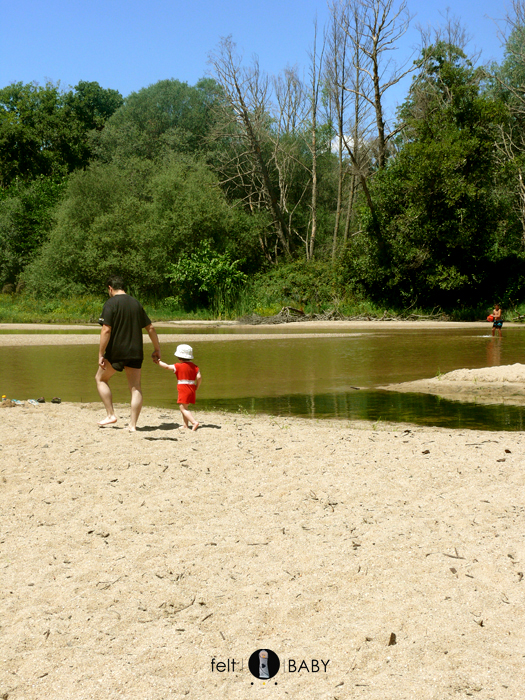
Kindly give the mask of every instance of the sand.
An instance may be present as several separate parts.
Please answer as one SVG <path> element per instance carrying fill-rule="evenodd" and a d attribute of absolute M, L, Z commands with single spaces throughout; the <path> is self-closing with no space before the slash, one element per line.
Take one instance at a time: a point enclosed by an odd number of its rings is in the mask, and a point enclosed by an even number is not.
<path fill-rule="evenodd" d="M 181 430 L 178 412 L 147 408 L 142 412 L 140 431 L 131 435 L 125 428 L 128 407 L 120 407 L 118 426 L 99 430 L 100 406 L 49 404 L 5 409 L 0 413 L 2 518 L 0 696 L 15 700 L 83 698 L 246 698 L 262 691 L 262 682 L 249 674 L 246 660 L 255 649 L 270 648 L 283 660 L 330 660 L 326 672 L 279 673 L 266 690 L 274 698 L 442 699 L 469 696 L 486 699 L 522 698 L 525 645 L 525 580 L 523 435 L 366 424 L 197 412 L 203 426 L 195 433 Z M 211 672 L 211 658 L 245 662 L 241 672 Z M 393 632 L 397 644 L 387 646 Z"/>
<path fill-rule="evenodd" d="M 225 698 L 416 700 L 474 697 L 483 700 L 517 700 L 523 697 L 525 657 L 525 471 L 523 467 L 524 434 L 426 428 L 404 425 L 214 413 L 195 410 L 202 426 L 197 432 L 183 431 L 179 412 L 145 407 L 135 435 L 126 429 L 129 406 L 119 406 L 117 426 L 101 429 L 95 423 L 105 415 L 100 405 L 48 404 L 0 409 L 0 502 L 2 513 L 0 576 L 0 698 L 12 700 Z M 281 671 L 268 682 L 251 676 L 246 662 L 260 648 L 272 649 L 281 658 Z M 236 660 L 235 670 L 211 670 L 213 664 Z"/>
<path fill-rule="evenodd" d="M 197 342 L 224 342 L 244 340 L 277 340 L 297 338 L 297 331 L 304 338 L 313 338 L 348 337 L 350 330 L 355 334 L 373 327 L 377 329 L 408 328 L 416 325 L 426 328 L 485 328 L 487 323 L 460 323 L 431 321 L 413 322 L 391 321 L 308 321 L 268 326 L 244 326 L 233 321 L 175 321 L 155 323 L 155 327 L 166 329 L 179 327 L 190 328 L 224 328 L 235 327 L 235 333 L 215 335 L 192 333 L 192 341 Z M 98 324 L 85 325 L 11 324 L 0 323 L 0 330 L 10 330 L 9 334 L 0 334 L 0 346 L 41 345 L 97 345 L 99 341 L 99 334 L 76 334 L 70 331 L 81 330 L 100 330 Z M 160 341 L 175 343 L 181 340 L 180 334 L 163 333 Z M 39 331 L 46 330 L 56 331 L 67 330 L 69 334 L 29 334 L 31 330 Z M 147 345 L 152 341 L 145 335 L 144 340 Z M 17 330 L 24 331 L 26 333 L 12 333 Z M 265 328 L 269 328 L 267 333 L 261 332 Z"/>

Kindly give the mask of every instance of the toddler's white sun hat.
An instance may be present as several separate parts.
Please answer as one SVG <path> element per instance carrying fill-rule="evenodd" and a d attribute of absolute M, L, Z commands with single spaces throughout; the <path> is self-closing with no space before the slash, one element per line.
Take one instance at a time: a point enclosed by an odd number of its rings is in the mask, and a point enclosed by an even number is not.
<path fill-rule="evenodd" d="M 178 345 L 174 354 L 178 358 L 190 360 L 194 359 L 192 347 L 186 344 Z"/>

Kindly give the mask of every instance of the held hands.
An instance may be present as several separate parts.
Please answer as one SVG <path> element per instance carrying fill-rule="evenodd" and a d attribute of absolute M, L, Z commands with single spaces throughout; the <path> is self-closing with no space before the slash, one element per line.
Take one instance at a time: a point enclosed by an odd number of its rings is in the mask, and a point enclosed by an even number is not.
<path fill-rule="evenodd" d="M 107 368 L 105 366 L 106 361 L 104 357 L 105 356 L 99 356 L 99 366 L 103 369 Z"/>
<path fill-rule="evenodd" d="M 159 364 L 160 360 L 160 350 L 154 350 L 154 351 L 152 354 L 152 359 L 155 364 Z"/>

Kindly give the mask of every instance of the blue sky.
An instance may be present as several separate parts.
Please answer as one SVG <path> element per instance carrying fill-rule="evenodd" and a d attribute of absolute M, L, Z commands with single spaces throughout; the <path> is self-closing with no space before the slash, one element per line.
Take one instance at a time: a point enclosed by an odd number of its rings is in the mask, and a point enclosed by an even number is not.
<path fill-rule="evenodd" d="M 314 18 L 321 29 L 326 23 L 330 12 L 324 0 L 164 0 L 0 0 L 2 35 L 0 46 L 0 88 L 15 81 L 44 83 L 49 79 L 66 87 L 75 85 L 79 80 L 98 81 L 102 87 L 117 89 L 125 96 L 161 79 L 174 78 L 193 84 L 208 73 L 207 59 L 209 52 L 216 48 L 221 37 L 231 35 L 248 60 L 254 53 L 258 55 L 261 69 L 273 75 L 288 65 L 308 66 L 308 49 L 312 47 Z M 481 61 L 501 60 L 502 50 L 494 21 L 504 16 L 505 6 L 496 0 L 456 0 L 451 11 L 452 15 L 462 20 L 473 37 L 471 46 L 482 50 Z M 408 0 L 408 7 L 414 18 L 411 29 L 397 52 L 400 62 L 409 57 L 418 41 L 417 24 L 439 26 L 448 4 L 429 0 L 418 2 Z M 407 83 L 389 96 L 391 106 L 402 100 L 408 87 Z"/>

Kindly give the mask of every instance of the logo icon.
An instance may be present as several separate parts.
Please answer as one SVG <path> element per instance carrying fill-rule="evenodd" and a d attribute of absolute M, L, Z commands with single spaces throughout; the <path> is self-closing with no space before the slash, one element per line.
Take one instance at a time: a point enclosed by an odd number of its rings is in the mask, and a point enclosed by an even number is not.
<path fill-rule="evenodd" d="M 250 656 L 248 664 L 249 669 L 253 676 L 261 680 L 268 680 L 274 677 L 278 672 L 280 668 L 280 661 L 278 656 L 272 650 L 266 649 L 259 649 Z"/>

